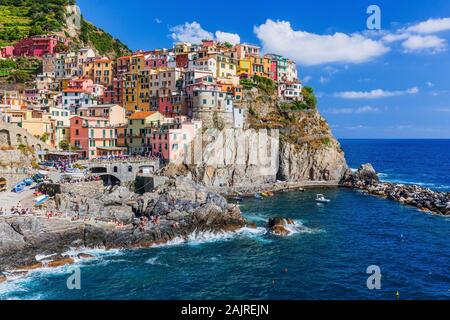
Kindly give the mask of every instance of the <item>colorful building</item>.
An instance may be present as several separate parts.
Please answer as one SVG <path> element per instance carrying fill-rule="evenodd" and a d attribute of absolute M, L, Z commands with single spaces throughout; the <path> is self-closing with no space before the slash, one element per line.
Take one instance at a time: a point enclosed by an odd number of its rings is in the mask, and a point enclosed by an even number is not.
<path fill-rule="evenodd" d="M 82 117 L 77 115 L 70 119 L 70 143 L 77 148 L 76 152 L 80 154 L 80 157 L 87 159 L 94 159 L 104 155 L 109 152 L 109 155 L 120 155 L 124 153 L 124 149 L 116 147 L 116 140 L 117 140 L 115 127 L 109 123 L 108 119 L 101 117 Z"/>
<path fill-rule="evenodd" d="M 148 136 L 151 142 L 151 152 L 152 156 L 161 158 L 167 162 L 180 164 L 183 163 L 189 163 L 189 159 L 187 159 L 190 155 L 191 148 L 196 136 L 202 133 L 202 121 L 190 121 L 178 122 L 176 121 L 172 123 L 166 123 L 156 128 L 152 128 Z"/>
<path fill-rule="evenodd" d="M 151 127 L 157 127 L 164 122 L 164 117 L 161 113 L 157 112 L 137 112 L 128 117 L 128 126 L 125 132 L 125 143 L 128 147 L 129 154 L 134 154 L 145 155 L 151 152 L 151 147 L 150 141 L 147 136 Z"/>
<path fill-rule="evenodd" d="M 14 45 L 14 56 L 41 57 L 46 54 L 52 54 L 56 52 L 57 45 L 60 43 L 65 45 L 68 41 L 66 39 L 55 35 L 44 35 L 42 36 L 34 36 L 23 39 Z"/>

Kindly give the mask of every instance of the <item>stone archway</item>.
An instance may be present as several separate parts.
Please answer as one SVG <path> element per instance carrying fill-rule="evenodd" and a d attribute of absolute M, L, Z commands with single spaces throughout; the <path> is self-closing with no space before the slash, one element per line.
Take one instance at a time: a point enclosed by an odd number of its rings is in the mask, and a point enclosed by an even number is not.
<path fill-rule="evenodd" d="M 121 184 L 121 180 L 116 176 L 111 174 L 102 174 L 104 175 L 100 175 L 100 177 L 102 180 L 105 186 L 114 186 L 119 185 Z"/>
<path fill-rule="evenodd" d="M 23 143 L 22 135 L 21 134 L 17 134 L 16 137 L 17 144 L 23 144 Z"/>
<path fill-rule="evenodd" d="M 11 146 L 11 142 L 10 133 L 8 130 L 4 129 L 0 130 L 0 146 Z"/>
<path fill-rule="evenodd" d="M 94 174 L 101 174 L 106 173 L 108 172 L 106 167 L 92 167 L 94 168 L 90 168 L 90 172 Z"/>

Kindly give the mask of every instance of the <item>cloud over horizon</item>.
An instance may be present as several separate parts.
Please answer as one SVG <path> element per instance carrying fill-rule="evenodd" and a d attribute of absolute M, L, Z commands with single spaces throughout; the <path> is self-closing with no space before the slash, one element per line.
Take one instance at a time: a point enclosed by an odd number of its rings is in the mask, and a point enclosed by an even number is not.
<path fill-rule="evenodd" d="M 419 88 L 414 87 L 409 89 L 401 91 L 402 90 L 393 91 L 389 91 L 381 89 L 378 89 L 370 91 L 354 91 L 338 92 L 333 95 L 336 97 L 347 99 L 375 99 L 406 95 L 415 94 L 419 93 Z"/>
<path fill-rule="evenodd" d="M 195 44 L 199 44 L 203 40 L 216 40 L 220 42 L 230 42 L 231 44 L 235 44 L 240 43 L 240 36 L 237 34 L 225 32 L 218 30 L 214 34 L 202 28 L 199 22 L 194 21 L 192 22 L 186 22 L 183 24 L 175 26 L 170 29 L 170 36 L 174 41 L 185 42 L 189 42 Z"/>
<path fill-rule="evenodd" d="M 387 53 L 390 49 L 384 45 L 382 41 L 373 40 L 361 34 L 356 33 L 352 34 L 347 34 L 338 32 L 332 35 L 321 35 L 293 29 L 289 21 L 274 21 L 268 18 L 265 23 L 254 27 L 254 31 L 257 37 L 261 42 L 263 47 L 263 51 L 277 53 L 288 57 L 300 64 L 307 66 L 311 66 L 329 63 L 352 63 L 356 64 L 366 62 Z"/>

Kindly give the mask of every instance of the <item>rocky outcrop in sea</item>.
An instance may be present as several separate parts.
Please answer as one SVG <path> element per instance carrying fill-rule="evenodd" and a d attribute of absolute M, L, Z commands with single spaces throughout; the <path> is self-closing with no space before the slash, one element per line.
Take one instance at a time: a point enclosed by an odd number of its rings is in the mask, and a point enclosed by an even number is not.
<path fill-rule="evenodd" d="M 450 215 L 450 193 L 437 192 L 420 186 L 390 183 L 380 181 L 376 172 L 371 164 L 363 165 L 355 172 L 349 169 L 345 174 L 340 184 L 345 187 L 359 189 L 368 194 L 373 195 L 392 200 L 397 201 L 403 204 L 413 206 L 423 211 L 445 216 Z"/>

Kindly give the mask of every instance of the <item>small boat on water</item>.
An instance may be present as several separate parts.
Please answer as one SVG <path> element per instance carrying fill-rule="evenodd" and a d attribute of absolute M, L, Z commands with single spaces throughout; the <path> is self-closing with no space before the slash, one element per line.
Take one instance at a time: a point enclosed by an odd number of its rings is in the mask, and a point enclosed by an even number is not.
<path fill-rule="evenodd" d="M 316 198 L 316 202 L 321 203 L 328 203 L 332 201 L 330 200 L 325 198 L 323 194 L 318 194 Z"/>
<path fill-rule="evenodd" d="M 265 192 L 264 192 L 260 194 L 262 195 L 261 196 L 265 198 L 268 198 L 269 196 L 269 194 Z"/>
<path fill-rule="evenodd" d="M 234 199 L 233 200 L 240 202 L 244 200 L 243 199 L 241 196 L 236 196 L 232 198 Z"/>

